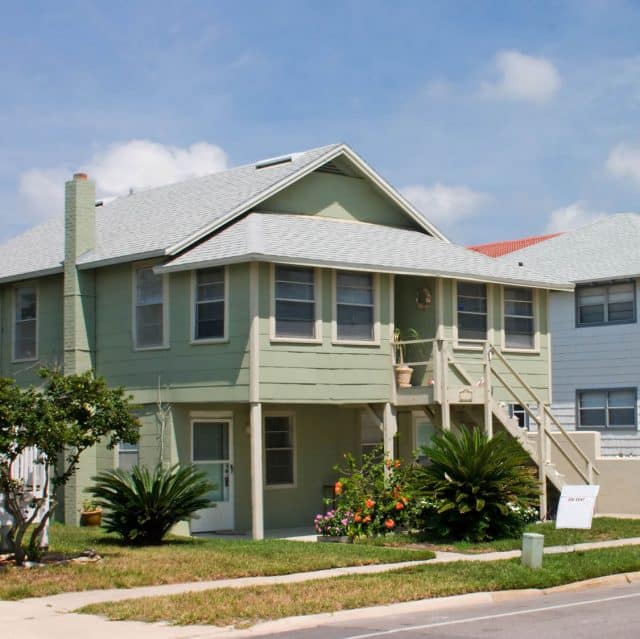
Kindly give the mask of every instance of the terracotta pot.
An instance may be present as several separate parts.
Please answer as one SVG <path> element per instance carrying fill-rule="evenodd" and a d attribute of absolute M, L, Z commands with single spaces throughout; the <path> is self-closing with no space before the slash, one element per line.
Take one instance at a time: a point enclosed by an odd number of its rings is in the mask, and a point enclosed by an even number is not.
<path fill-rule="evenodd" d="M 395 370 L 396 381 L 398 388 L 411 388 L 411 378 L 414 370 L 410 367 L 405 365 L 397 365 L 394 370 Z"/>
<path fill-rule="evenodd" d="M 353 539 L 348 536 L 339 536 L 317 535 L 317 542 L 336 543 L 341 543 L 345 544 L 349 543 L 353 543 Z"/>
<path fill-rule="evenodd" d="M 80 515 L 80 525 L 89 527 L 90 526 L 100 526 L 101 522 L 102 514 L 102 510 L 97 510 L 93 511 L 81 511 Z"/>

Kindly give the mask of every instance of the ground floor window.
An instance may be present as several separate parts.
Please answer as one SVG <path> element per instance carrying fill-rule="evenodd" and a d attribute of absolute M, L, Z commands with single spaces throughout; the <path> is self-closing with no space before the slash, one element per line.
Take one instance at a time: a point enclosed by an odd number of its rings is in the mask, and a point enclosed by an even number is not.
<path fill-rule="evenodd" d="M 266 415 L 264 419 L 265 477 L 265 486 L 277 487 L 293 486 L 295 482 L 295 452 L 293 415 Z"/>
<path fill-rule="evenodd" d="M 624 388 L 622 389 L 594 389 L 577 391 L 578 428 L 589 429 L 635 429 L 637 424 L 637 388 Z"/>
<path fill-rule="evenodd" d="M 518 420 L 518 426 L 523 429 L 531 430 L 531 427 L 536 425 L 535 420 L 533 420 L 523 405 L 519 404 L 509 404 L 509 416 Z M 537 414 L 537 404 L 528 404 L 527 407 L 532 413 Z"/>
<path fill-rule="evenodd" d="M 130 471 L 133 466 L 138 465 L 139 461 L 139 453 L 138 444 L 118 443 L 118 468 L 126 472 Z"/>
<path fill-rule="evenodd" d="M 362 414 L 361 423 L 361 456 L 363 457 L 370 454 L 383 445 L 383 435 L 380 420 L 369 412 L 365 410 Z"/>
<path fill-rule="evenodd" d="M 437 431 L 436 427 L 428 416 L 421 412 L 413 414 L 413 443 L 414 455 L 417 461 L 424 463 L 427 459 L 422 450 L 424 446 L 429 446 L 433 438 Z"/>

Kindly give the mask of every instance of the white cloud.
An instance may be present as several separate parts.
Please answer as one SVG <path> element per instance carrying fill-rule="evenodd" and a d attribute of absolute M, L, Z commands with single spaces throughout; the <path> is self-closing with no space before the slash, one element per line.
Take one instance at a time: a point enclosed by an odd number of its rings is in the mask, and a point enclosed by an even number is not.
<path fill-rule="evenodd" d="M 146 140 L 132 140 L 128 142 L 115 144 L 96 154 L 82 167 L 96 183 L 98 197 L 105 198 L 127 194 L 131 188 L 135 191 L 217 172 L 227 168 L 227 156 L 220 147 L 202 141 L 185 148 L 164 145 Z M 46 169 L 33 169 L 21 174 L 19 190 L 31 221 L 36 221 L 61 212 L 64 205 L 64 181 L 71 177 L 73 170 L 65 167 Z"/>
<path fill-rule="evenodd" d="M 610 153 L 606 163 L 606 167 L 609 172 L 616 177 L 621 178 L 628 178 L 640 185 L 640 147 L 622 144 L 613 148 Z"/>
<path fill-rule="evenodd" d="M 471 189 L 465 186 L 449 186 L 438 183 L 432 186 L 412 185 L 401 189 L 402 194 L 420 210 L 428 220 L 438 226 L 449 227 L 461 220 L 473 216 L 476 211 L 489 197 L 485 194 Z"/>
<path fill-rule="evenodd" d="M 488 97 L 527 101 L 541 103 L 549 101 L 558 91 L 562 82 L 559 72 L 552 62 L 545 58 L 529 56 L 517 51 L 500 51 L 495 55 L 494 64 L 499 77 L 496 82 L 483 84 L 483 93 Z"/>
<path fill-rule="evenodd" d="M 565 207 L 559 208 L 553 211 L 550 216 L 545 230 L 550 233 L 572 230 L 596 221 L 608 215 L 608 213 L 589 210 L 584 203 L 577 201 Z"/>

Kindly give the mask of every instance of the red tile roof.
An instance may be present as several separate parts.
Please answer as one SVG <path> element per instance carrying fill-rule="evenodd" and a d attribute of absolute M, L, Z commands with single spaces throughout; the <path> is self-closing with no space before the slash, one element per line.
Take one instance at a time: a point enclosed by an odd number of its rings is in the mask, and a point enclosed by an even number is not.
<path fill-rule="evenodd" d="M 467 247 L 470 249 L 488 256 L 496 258 L 516 251 L 552 238 L 562 234 L 560 233 L 553 233 L 544 235 L 504 241 L 471 246 Z"/>

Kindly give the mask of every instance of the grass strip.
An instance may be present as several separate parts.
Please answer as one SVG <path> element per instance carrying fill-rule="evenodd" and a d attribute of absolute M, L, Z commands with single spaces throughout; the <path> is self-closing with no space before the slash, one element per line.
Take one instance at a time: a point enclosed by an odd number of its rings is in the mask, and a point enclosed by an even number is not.
<path fill-rule="evenodd" d="M 526 528 L 526 532 L 533 532 L 545 535 L 545 547 L 572 545 L 582 543 L 640 537 L 640 519 L 626 519 L 606 517 L 593 519 L 592 529 L 588 530 L 555 529 L 555 522 L 550 522 L 530 524 Z M 367 545 L 394 547 L 400 547 L 419 543 L 432 550 L 468 553 L 472 554 L 477 553 L 512 550 L 521 548 L 522 538 L 506 539 L 479 543 L 425 540 L 419 537 L 403 535 L 389 535 L 384 537 L 363 539 L 358 542 Z"/>
<path fill-rule="evenodd" d="M 100 530 L 72 527 L 55 524 L 50 529 L 50 542 L 52 550 L 67 555 L 76 555 L 89 548 L 96 550 L 104 558 L 98 564 L 67 564 L 28 569 L 9 568 L 0 571 L 0 599 L 10 600 L 84 590 L 118 588 L 253 576 L 277 575 L 339 567 L 399 562 L 434 558 L 432 551 L 397 548 L 376 548 L 357 545 L 329 544 L 316 544 L 273 539 L 257 542 L 249 540 L 219 539 L 172 538 L 160 546 L 139 548 L 124 547 L 117 538 Z"/>
<path fill-rule="evenodd" d="M 459 562 L 419 566 L 373 575 L 348 576 L 293 584 L 214 590 L 170 596 L 136 599 L 90 605 L 78 610 L 83 613 L 103 615 L 114 620 L 139 620 L 149 622 L 163 621 L 178 625 L 207 624 L 219 626 L 242 625 L 292 616 L 329 612 L 473 592 L 537 588 L 546 588 L 606 575 L 640 570 L 640 548 L 626 547 L 545 556 L 542 569 L 534 570 L 523 567 L 517 559 L 488 562 Z"/>

